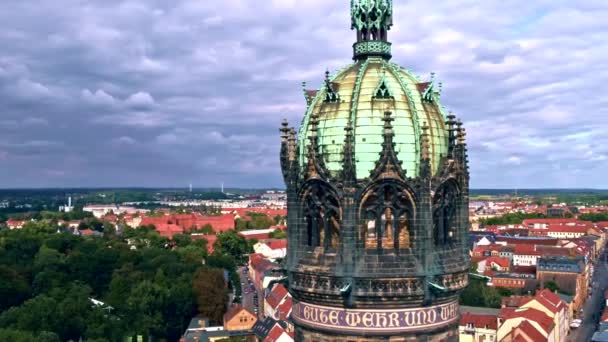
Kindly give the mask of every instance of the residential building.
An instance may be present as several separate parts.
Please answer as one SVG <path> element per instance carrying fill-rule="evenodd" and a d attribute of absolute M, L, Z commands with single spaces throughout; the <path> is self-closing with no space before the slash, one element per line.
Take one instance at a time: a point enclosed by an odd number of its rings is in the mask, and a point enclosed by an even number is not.
<path fill-rule="evenodd" d="M 547 283 L 551 281 L 557 285 L 561 291 L 574 295 L 573 309 L 576 311 L 582 306 L 583 302 L 587 296 L 588 280 L 588 272 L 583 257 L 574 257 L 574 258 L 559 256 L 544 256 L 539 261 L 537 268 L 537 278 L 541 288 L 545 288 Z"/>
<path fill-rule="evenodd" d="M 487 270 L 491 270 L 499 272 L 509 272 L 511 265 L 511 260 L 508 258 L 502 258 L 497 256 L 493 256 L 484 259 L 478 262 L 477 273 L 483 274 Z"/>
<path fill-rule="evenodd" d="M 292 298 L 285 287 L 281 284 L 275 284 L 273 288 L 268 292 L 264 299 L 264 313 L 266 317 L 271 317 L 277 320 L 287 320 L 291 312 L 293 303 Z"/>
<path fill-rule="evenodd" d="M 496 341 L 496 337 L 498 326 L 498 318 L 496 315 L 484 314 L 477 314 L 466 312 L 461 315 L 459 326 L 459 342 L 491 342 Z"/>
<path fill-rule="evenodd" d="M 269 240 L 261 242 L 256 243 L 253 247 L 255 253 L 262 254 L 266 258 L 272 260 L 281 259 L 285 257 L 287 252 L 287 240 L 282 239 L 280 240 Z"/>
<path fill-rule="evenodd" d="M 252 330 L 254 326 L 257 321 L 257 316 L 253 313 L 239 305 L 232 305 L 227 311 L 224 315 L 223 320 L 224 325 L 224 329 L 228 331 L 235 331 Z"/>
<path fill-rule="evenodd" d="M 522 334 L 527 336 L 534 335 L 533 342 L 550 341 L 555 341 L 555 325 L 553 319 L 542 311 L 532 308 L 525 308 L 511 309 L 507 308 L 500 311 L 499 318 L 500 325 L 497 332 L 497 341 L 518 341 L 516 334 Z M 531 325 L 533 329 L 527 327 L 527 323 Z M 532 332 L 536 331 L 538 334 Z"/>

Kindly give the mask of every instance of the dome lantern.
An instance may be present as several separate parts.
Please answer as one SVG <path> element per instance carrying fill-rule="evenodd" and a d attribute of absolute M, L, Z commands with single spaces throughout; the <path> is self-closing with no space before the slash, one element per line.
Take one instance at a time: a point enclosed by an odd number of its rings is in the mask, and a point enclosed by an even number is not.
<path fill-rule="evenodd" d="M 352 29 L 356 30 L 357 34 L 357 41 L 353 44 L 354 56 L 354 60 L 360 60 L 365 59 L 371 56 L 375 56 L 390 60 L 391 56 L 391 44 L 388 40 L 388 32 L 393 24 L 393 9 L 392 0 L 351 0 L 351 13 Z"/>

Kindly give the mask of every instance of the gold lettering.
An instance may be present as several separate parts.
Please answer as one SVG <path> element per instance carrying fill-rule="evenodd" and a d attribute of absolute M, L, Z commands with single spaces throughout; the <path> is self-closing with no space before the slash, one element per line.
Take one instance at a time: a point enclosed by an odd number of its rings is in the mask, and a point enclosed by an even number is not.
<path fill-rule="evenodd" d="M 453 303 L 449 305 L 449 317 L 447 318 L 452 318 L 456 316 L 456 313 L 457 305 Z"/>
<path fill-rule="evenodd" d="M 424 311 L 418 311 L 416 315 L 416 323 L 417 325 L 421 325 L 425 324 L 426 318 L 426 312 Z"/>
<path fill-rule="evenodd" d="M 432 324 L 436 323 L 437 315 L 437 314 L 436 310 L 432 309 L 428 311 L 427 322 L 426 324 Z"/>
<path fill-rule="evenodd" d="M 361 319 L 359 315 L 356 313 L 347 313 L 345 318 L 346 322 L 349 326 L 354 327 L 360 324 L 361 323 Z"/>
<path fill-rule="evenodd" d="M 339 323 L 339 312 L 334 310 L 333 310 L 329 312 L 329 318 L 330 324 L 334 325 L 338 325 Z"/>
<path fill-rule="evenodd" d="M 318 309 L 316 308 L 311 308 L 311 320 L 315 322 L 318 322 Z"/>
<path fill-rule="evenodd" d="M 397 313 L 393 313 L 389 314 L 389 316 L 390 321 L 389 323 L 389 327 L 395 327 L 399 326 L 399 314 Z"/>
<path fill-rule="evenodd" d="M 304 310 L 304 317 L 306 320 L 310 320 L 310 315 L 311 317 L 310 311 L 310 307 L 306 306 L 305 305 L 303 312 Z"/>
<path fill-rule="evenodd" d="M 363 314 L 363 317 L 362 321 L 363 325 L 368 328 L 373 327 L 373 314 L 368 312 L 367 312 Z"/>
<path fill-rule="evenodd" d="M 404 313 L 404 320 L 407 326 L 413 326 L 417 323 L 415 323 L 415 318 L 413 312 L 409 311 Z"/>
<path fill-rule="evenodd" d="M 328 310 L 324 309 L 319 309 L 319 319 L 321 323 L 326 324 L 328 322 L 328 318 L 327 313 Z"/>
<path fill-rule="evenodd" d="M 379 327 L 386 328 L 386 327 L 388 323 L 386 313 L 376 313 L 376 327 Z"/>

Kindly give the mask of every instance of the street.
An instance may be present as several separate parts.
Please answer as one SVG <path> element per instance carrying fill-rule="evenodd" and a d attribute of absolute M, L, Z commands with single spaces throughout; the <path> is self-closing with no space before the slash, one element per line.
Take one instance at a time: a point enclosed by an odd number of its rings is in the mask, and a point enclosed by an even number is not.
<path fill-rule="evenodd" d="M 608 267 L 606 251 L 604 250 L 602 254 L 598 259 L 598 262 L 595 268 L 592 283 L 596 283 L 593 288 L 593 292 L 591 298 L 588 298 L 583 307 L 583 322 L 579 328 L 571 330 L 568 340 L 574 342 L 590 341 L 593 334 L 596 330 L 598 326 L 599 319 L 604 308 L 605 299 L 604 298 L 604 293 L 608 287 Z"/>
<path fill-rule="evenodd" d="M 242 306 L 246 309 L 255 314 L 259 316 L 259 313 L 255 311 L 258 307 L 255 302 L 255 290 L 251 292 L 251 285 L 249 285 L 249 277 L 246 271 L 244 273 L 245 267 L 240 267 L 238 270 L 242 288 Z"/>

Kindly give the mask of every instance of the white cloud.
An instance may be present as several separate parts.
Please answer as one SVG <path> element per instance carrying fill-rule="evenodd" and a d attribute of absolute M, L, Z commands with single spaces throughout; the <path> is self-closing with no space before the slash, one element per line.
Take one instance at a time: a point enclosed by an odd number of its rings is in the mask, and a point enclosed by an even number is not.
<path fill-rule="evenodd" d="M 84 100 L 90 103 L 98 105 L 114 105 L 117 101 L 113 96 L 100 89 L 96 90 L 94 94 L 88 89 L 84 89 L 81 93 Z"/>
<path fill-rule="evenodd" d="M 155 100 L 154 99 L 149 93 L 145 92 L 138 92 L 134 94 L 133 94 L 126 99 L 125 103 L 129 106 L 135 108 L 147 108 L 151 107 L 155 104 Z"/>

